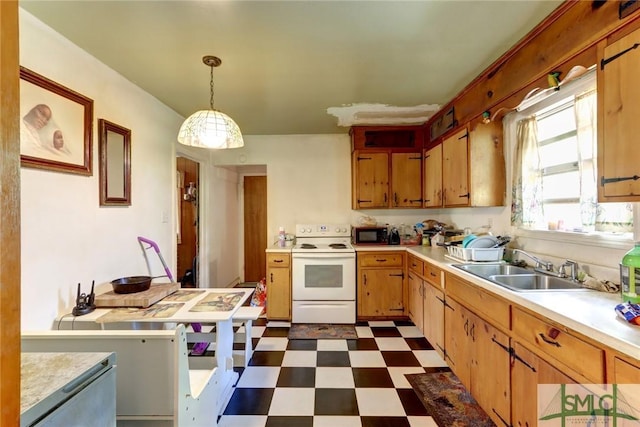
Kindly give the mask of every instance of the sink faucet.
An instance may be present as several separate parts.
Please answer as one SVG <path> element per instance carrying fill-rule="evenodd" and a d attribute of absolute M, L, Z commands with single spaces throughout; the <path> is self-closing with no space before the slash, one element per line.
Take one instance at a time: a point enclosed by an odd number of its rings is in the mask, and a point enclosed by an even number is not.
<path fill-rule="evenodd" d="M 575 261 L 567 259 L 559 268 L 559 272 L 563 275 L 563 277 L 569 277 L 572 281 L 577 281 L 577 273 L 578 263 Z M 567 276 L 565 269 L 566 267 L 570 267 L 570 272 L 569 276 Z"/>
<path fill-rule="evenodd" d="M 535 270 L 546 274 L 553 273 L 553 265 L 551 262 L 542 260 L 522 250 L 518 249 L 513 249 L 513 255 L 519 253 L 526 256 L 535 262 Z"/>

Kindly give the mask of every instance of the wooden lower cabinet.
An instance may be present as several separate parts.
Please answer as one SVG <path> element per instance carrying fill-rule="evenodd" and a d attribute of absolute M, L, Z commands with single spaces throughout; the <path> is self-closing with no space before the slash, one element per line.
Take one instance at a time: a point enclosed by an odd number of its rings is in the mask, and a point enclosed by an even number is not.
<path fill-rule="evenodd" d="M 404 315 L 404 274 L 403 269 L 393 268 L 388 269 L 363 269 L 359 271 L 358 306 L 358 317 L 395 317 Z"/>
<path fill-rule="evenodd" d="M 286 253 L 267 253 L 267 318 L 277 320 L 291 320 L 291 287 L 290 254 Z"/>
<path fill-rule="evenodd" d="M 508 336 L 454 300 L 448 300 L 445 309 L 445 338 L 446 358 L 455 374 L 475 398 L 479 404 L 498 426 L 510 424 L 510 356 L 509 352 L 510 342 Z"/>
<path fill-rule="evenodd" d="M 445 334 L 444 330 L 445 324 L 444 314 L 445 310 L 445 301 L 444 292 L 438 287 L 434 286 L 427 281 L 423 281 L 423 325 L 422 330 L 425 337 L 439 355 L 444 359 L 445 343 L 444 338 Z"/>
<path fill-rule="evenodd" d="M 425 284 L 423 279 L 415 273 L 409 270 L 408 277 L 408 286 L 409 290 L 408 295 L 408 316 L 415 326 L 419 328 L 421 332 L 425 333 L 424 328 L 424 292 Z"/>
<path fill-rule="evenodd" d="M 364 319 L 402 317 L 407 316 L 406 303 L 408 299 L 405 274 L 405 253 L 397 251 L 391 252 L 377 252 L 357 253 L 358 272 L 357 285 L 357 304 L 358 318 Z"/>
<path fill-rule="evenodd" d="M 515 357 L 511 368 L 511 403 L 512 427 L 537 427 L 538 413 L 538 384 L 570 384 L 578 382 L 565 373 L 539 357 L 515 340 L 512 344 Z"/>

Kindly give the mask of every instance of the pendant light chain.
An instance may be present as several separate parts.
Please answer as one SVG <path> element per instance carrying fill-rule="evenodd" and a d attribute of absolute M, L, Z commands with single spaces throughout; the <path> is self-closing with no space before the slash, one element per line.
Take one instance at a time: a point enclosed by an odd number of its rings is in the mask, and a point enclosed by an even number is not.
<path fill-rule="evenodd" d="M 214 90 L 213 71 L 214 67 L 212 64 L 210 67 L 210 106 L 211 110 L 215 110 L 214 107 Z"/>

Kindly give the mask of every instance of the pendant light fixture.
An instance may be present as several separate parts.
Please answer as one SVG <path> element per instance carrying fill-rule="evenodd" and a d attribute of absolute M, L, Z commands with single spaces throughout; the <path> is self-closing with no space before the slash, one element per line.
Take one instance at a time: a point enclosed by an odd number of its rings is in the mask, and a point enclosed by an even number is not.
<path fill-rule="evenodd" d="M 218 67 L 221 63 L 221 59 L 217 57 L 208 55 L 203 57 L 203 63 L 211 68 L 210 79 L 210 110 L 201 110 L 194 113 L 186 119 L 180 128 L 177 138 L 178 142 L 185 145 L 204 148 L 217 149 L 238 148 L 244 146 L 243 138 L 238 126 L 230 117 L 223 113 L 214 109 L 214 98 L 213 68 Z"/>

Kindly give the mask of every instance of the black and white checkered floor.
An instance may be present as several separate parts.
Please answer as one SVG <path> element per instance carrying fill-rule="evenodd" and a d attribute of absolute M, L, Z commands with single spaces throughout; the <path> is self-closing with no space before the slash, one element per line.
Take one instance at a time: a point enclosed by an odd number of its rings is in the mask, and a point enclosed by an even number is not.
<path fill-rule="evenodd" d="M 284 426 L 307 427 L 371 427 L 375 426 L 394 427 L 436 427 L 436 423 L 431 419 L 403 374 L 448 370 L 447 366 L 412 322 L 391 321 L 361 322 L 356 325 L 358 339 L 292 340 L 287 339 L 290 323 L 259 320 L 253 326 L 254 355 L 246 368 L 236 368 L 240 375 L 232 396 L 219 422 L 220 427 L 271 427 Z"/>

